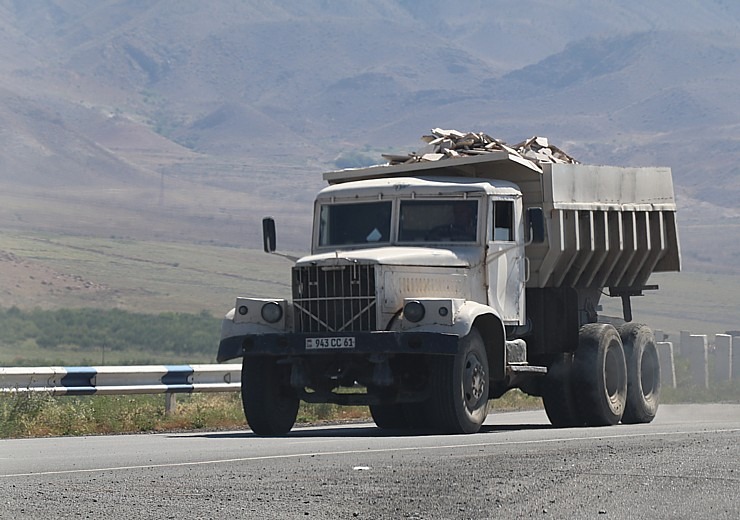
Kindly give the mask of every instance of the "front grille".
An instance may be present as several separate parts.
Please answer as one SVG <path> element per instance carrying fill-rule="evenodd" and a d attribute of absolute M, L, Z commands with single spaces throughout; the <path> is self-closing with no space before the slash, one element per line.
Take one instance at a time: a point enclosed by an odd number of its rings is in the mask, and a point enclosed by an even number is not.
<path fill-rule="evenodd" d="M 292 271 L 292 281 L 295 328 L 296 332 L 338 332 L 371 331 L 376 329 L 375 269 L 372 265 L 351 264 L 342 266 L 304 266 L 294 267 Z"/>

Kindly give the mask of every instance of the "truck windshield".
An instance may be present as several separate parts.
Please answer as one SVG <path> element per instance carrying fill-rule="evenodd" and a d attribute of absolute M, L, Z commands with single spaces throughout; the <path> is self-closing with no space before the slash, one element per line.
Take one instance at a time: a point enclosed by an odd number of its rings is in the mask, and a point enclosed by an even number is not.
<path fill-rule="evenodd" d="M 390 243 L 391 215 L 392 205 L 390 201 L 322 205 L 320 209 L 319 246 L 359 245 L 383 243 Z"/>
<path fill-rule="evenodd" d="M 399 241 L 404 242 L 472 242 L 477 240 L 478 201 L 474 200 L 406 200 L 400 202 L 400 218 Z"/>

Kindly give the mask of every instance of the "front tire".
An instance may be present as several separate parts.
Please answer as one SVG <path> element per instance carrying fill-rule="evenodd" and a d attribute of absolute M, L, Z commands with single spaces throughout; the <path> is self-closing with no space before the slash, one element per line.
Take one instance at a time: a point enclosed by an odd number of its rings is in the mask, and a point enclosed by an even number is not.
<path fill-rule="evenodd" d="M 395 430 L 422 430 L 428 427 L 429 422 L 429 418 L 424 407 L 425 403 L 400 403 L 385 405 L 369 405 L 371 415 L 377 427 L 382 429 Z"/>
<path fill-rule="evenodd" d="M 295 392 L 289 385 L 290 369 L 289 365 L 278 365 L 277 360 L 271 357 L 244 357 L 242 368 L 241 393 L 245 416 L 248 424 L 255 434 L 265 436 L 284 435 L 292 429 L 296 419 L 300 402 Z"/>
<path fill-rule="evenodd" d="M 489 388 L 489 370 L 486 350 L 480 333 L 474 328 L 462 338 L 456 356 L 439 356 L 430 363 L 430 382 L 432 386 L 428 414 L 431 424 L 439 428 L 446 433 L 476 433 L 487 417 L 487 411 Z"/>
<path fill-rule="evenodd" d="M 377 427 L 382 429 L 397 430 L 407 428 L 407 422 L 404 411 L 403 405 L 399 404 L 391 404 L 387 405 L 370 405 L 369 408 L 371 415 Z"/>
<path fill-rule="evenodd" d="M 629 323 L 620 327 L 620 334 L 625 353 L 627 368 L 627 399 L 622 422 L 626 424 L 651 423 L 658 411 L 660 392 L 660 369 L 658 353 L 653 332 L 646 325 Z"/>
<path fill-rule="evenodd" d="M 622 417 L 625 409 L 627 390 L 627 371 L 624 352 L 620 335 L 612 325 L 594 323 L 584 325 L 579 332 L 579 345 L 574 357 L 573 374 L 573 387 L 578 404 L 578 408 L 586 424 L 590 426 L 604 426 L 617 424 Z"/>

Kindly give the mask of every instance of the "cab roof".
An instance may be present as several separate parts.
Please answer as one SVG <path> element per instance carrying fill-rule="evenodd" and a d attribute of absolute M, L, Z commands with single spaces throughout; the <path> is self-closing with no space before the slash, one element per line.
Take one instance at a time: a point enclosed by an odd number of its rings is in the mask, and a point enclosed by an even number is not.
<path fill-rule="evenodd" d="M 400 177 L 367 179 L 344 183 L 331 185 L 321 190 L 316 199 L 357 197 L 364 198 L 402 196 L 458 196 L 463 194 L 498 195 L 518 195 L 520 191 L 516 184 L 508 181 L 501 180 L 455 177 L 419 176 L 421 177 Z"/>

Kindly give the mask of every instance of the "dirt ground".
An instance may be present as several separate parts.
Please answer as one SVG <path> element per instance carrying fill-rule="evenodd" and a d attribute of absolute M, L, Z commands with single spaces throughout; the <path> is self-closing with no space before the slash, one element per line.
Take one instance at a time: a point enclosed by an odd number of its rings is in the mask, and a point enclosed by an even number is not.
<path fill-rule="evenodd" d="M 62 301 L 69 301 L 70 297 L 76 298 L 83 297 L 96 297 L 111 290 L 109 286 L 87 278 L 83 274 L 58 271 L 38 261 L 23 258 L 9 251 L 0 250 L 0 302 L 3 307 L 17 306 L 25 308 L 39 306 L 43 308 L 59 306 Z"/>

